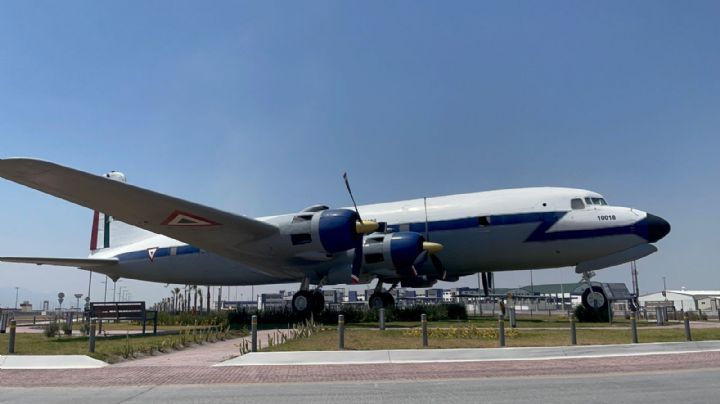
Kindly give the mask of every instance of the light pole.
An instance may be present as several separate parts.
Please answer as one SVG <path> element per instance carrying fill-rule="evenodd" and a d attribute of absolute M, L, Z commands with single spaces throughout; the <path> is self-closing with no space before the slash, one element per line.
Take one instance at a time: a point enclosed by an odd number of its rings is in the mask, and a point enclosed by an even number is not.
<path fill-rule="evenodd" d="M 17 310 L 18 306 L 18 299 L 19 291 L 19 287 L 16 286 L 15 289 L 16 289 L 15 306 L 15 310 Z"/>

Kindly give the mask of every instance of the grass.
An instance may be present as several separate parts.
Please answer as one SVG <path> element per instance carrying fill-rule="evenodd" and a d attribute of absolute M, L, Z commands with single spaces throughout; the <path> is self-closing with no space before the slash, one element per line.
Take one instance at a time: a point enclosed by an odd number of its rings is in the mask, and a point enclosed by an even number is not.
<path fill-rule="evenodd" d="M 15 353 L 19 355 L 88 355 L 100 360 L 112 363 L 120 360 L 135 357 L 139 355 L 151 355 L 162 352 L 179 349 L 195 344 L 200 344 L 228 338 L 238 337 L 243 335 L 237 332 L 203 328 L 193 329 L 186 328 L 181 332 L 162 335 L 121 335 L 96 338 L 96 353 L 88 353 L 88 337 L 69 337 L 49 338 L 41 334 L 30 334 L 22 333 L 16 334 Z M 8 334 L 0 334 L 0 353 L 6 353 L 8 345 Z"/>
<path fill-rule="evenodd" d="M 408 330 L 390 329 L 383 331 L 359 328 L 347 328 L 345 332 L 345 349 L 351 350 L 415 349 L 422 348 L 421 339 L 418 330 Z M 543 330 L 524 329 L 511 332 L 506 339 L 506 346 L 511 347 L 520 347 L 561 346 L 570 344 L 569 329 Z M 283 344 L 263 349 L 265 351 L 311 351 L 336 350 L 338 346 L 337 329 L 326 329 L 308 338 L 296 339 Z M 429 348 L 489 348 L 498 346 L 497 335 L 491 327 L 483 336 L 479 334 L 471 338 L 443 337 L 433 336 L 433 329 L 430 329 Z M 581 345 L 612 344 L 631 343 L 630 329 L 609 328 L 605 330 L 589 330 L 577 329 L 577 342 Z M 658 328 L 660 329 L 638 329 L 639 342 L 685 342 L 684 329 Z M 714 329 L 694 329 L 692 334 L 694 341 L 709 340 L 720 340 L 720 328 Z"/>

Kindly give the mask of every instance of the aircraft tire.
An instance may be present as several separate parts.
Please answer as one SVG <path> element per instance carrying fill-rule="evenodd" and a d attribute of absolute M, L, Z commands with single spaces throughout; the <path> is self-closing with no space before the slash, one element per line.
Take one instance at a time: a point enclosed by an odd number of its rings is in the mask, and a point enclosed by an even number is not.
<path fill-rule="evenodd" d="M 293 296 L 292 301 L 292 308 L 293 312 L 298 314 L 305 315 L 309 314 L 313 308 L 313 304 L 314 300 L 313 297 L 313 293 L 309 291 L 301 291 L 296 292 Z"/>
<path fill-rule="evenodd" d="M 601 287 L 597 286 L 592 286 L 584 291 L 582 295 L 582 303 L 587 309 L 594 310 L 603 311 L 607 311 L 608 307 L 608 301 L 607 297 Z M 598 301 L 593 303 L 592 299 L 593 297 Z M 591 298 L 591 293 L 593 294 L 592 298 Z"/>
<path fill-rule="evenodd" d="M 385 308 L 393 307 L 395 303 L 395 299 L 394 298 L 390 293 L 385 292 L 381 294 L 384 309 Z"/>
<path fill-rule="evenodd" d="M 313 313 L 318 314 L 325 308 L 325 303 L 324 294 L 319 290 L 312 291 L 311 309 Z"/>
<path fill-rule="evenodd" d="M 373 293 L 370 297 L 368 301 L 369 305 L 370 310 L 377 310 L 385 307 L 385 302 L 383 298 L 383 293 Z"/>

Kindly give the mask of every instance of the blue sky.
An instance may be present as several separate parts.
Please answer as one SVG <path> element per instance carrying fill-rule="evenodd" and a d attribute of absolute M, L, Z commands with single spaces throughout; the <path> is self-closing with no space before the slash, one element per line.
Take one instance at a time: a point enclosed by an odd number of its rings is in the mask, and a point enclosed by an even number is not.
<path fill-rule="evenodd" d="M 659 244 L 660 252 L 639 262 L 641 290 L 658 290 L 665 275 L 669 287 L 720 289 L 718 269 L 718 198 L 720 103 L 720 5 L 716 2 L 542 2 L 520 1 L 484 2 L 268 2 L 94 1 L 80 2 L 6 1 L 0 7 L 0 156 L 35 156 L 100 174 L 114 169 L 124 171 L 132 183 L 249 216 L 296 211 L 311 204 L 348 205 L 340 174 L 348 170 L 359 204 L 500 188 L 545 185 L 580 187 L 600 192 L 613 204 L 636 207 L 669 219 L 674 231 Z M 91 212 L 3 180 L 0 184 L 1 255 L 86 256 Z M 0 269 L 0 306 L 14 305 L 14 286 L 20 286 L 20 300 L 87 291 L 87 273 L 78 270 L 1 264 Z M 155 301 L 169 292 L 161 285 L 124 281 L 135 297 Z M 534 271 L 535 282 L 576 281 L 577 275 L 569 269 Z M 627 265 L 598 273 L 598 280 L 630 282 Z M 528 272 L 498 274 L 499 286 L 529 284 Z M 94 297 L 103 286 L 93 282 Z"/>

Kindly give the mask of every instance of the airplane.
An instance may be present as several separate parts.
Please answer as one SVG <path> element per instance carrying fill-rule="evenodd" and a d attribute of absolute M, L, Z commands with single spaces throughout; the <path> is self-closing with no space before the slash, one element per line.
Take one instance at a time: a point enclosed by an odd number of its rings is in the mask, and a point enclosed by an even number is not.
<path fill-rule="evenodd" d="M 481 273 L 486 297 L 493 282 L 493 272 L 575 266 L 576 273 L 586 273 L 639 259 L 658 251 L 654 244 L 670 232 L 670 224 L 662 218 L 637 209 L 609 205 L 601 194 L 583 189 L 548 187 L 506 189 L 356 206 L 347 177 L 345 183 L 355 208 L 332 208 L 318 204 L 293 213 L 253 219 L 128 184 L 124 174 L 115 171 L 99 176 L 42 160 L 23 158 L 0 159 L 0 177 L 94 210 L 89 257 L 85 258 L 0 257 L 5 262 L 75 267 L 104 274 L 114 281 L 123 278 L 165 283 L 209 285 L 257 285 L 301 282 L 290 303 L 294 312 L 306 314 L 324 309 L 324 299 L 320 288 L 326 285 L 369 283 L 378 280 L 369 302 L 371 308 L 389 307 L 395 303 L 389 291 L 398 286 L 414 288 L 432 287 L 439 280 L 456 281 L 462 276 Z M 589 286 L 595 306 L 606 304 L 601 287 Z M 393 285 L 385 292 L 383 284 Z"/>

